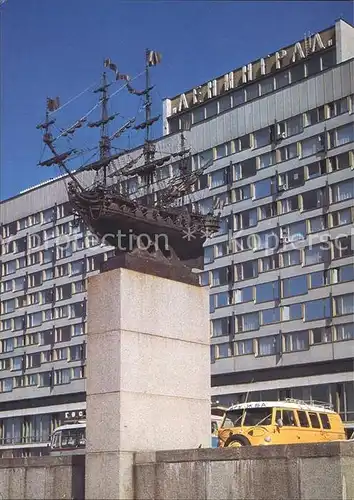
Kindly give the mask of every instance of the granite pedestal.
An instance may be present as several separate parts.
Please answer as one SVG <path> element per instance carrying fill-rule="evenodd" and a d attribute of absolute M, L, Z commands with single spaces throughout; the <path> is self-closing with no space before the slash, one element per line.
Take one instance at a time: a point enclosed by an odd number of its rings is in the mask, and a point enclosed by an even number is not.
<path fill-rule="evenodd" d="M 209 347 L 208 292 L 196 283 L 194 275 L 180 276 L 171 274 L 171 270 L 161 268 L 148 271 L 134 271 L 134 265 L 127 266 L 127 262 L 117 263 L 126 267 L 113 268 L 89 279 L 88 290 L 87 420 L 86 499 L 133 499 L 133 458 L 135 452 L 174 449 L 187 449 L 210 446 L 210 372 Z"/>

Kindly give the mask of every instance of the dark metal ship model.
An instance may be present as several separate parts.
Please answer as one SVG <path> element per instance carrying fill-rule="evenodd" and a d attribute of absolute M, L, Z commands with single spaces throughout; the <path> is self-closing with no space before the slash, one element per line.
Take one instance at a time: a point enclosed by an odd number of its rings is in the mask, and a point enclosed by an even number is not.
<path fill-rule="evenodd" d="M 68 168 L 67 163 L 77 152 L 74 148 L 59 154 L 51 129 L 55 122 L 52 116 L 60 107 L 59 98 L 47 99 L 46 120 L 36 128 L 43 130 L 43 142 L 53 154 L 50 158 L 39 163 L 40 166 L 58 165 L 70 178 L 68 186 L 68 197 L 73 213 L 84 222 L 91 232 L 107 244 L 114 246 L 117 254 L 123 252 L 138 253 L 142 250 L 154 258 L 178 261 L 189 266 L 198 262 L 200 267 L 204 240 L 219 230 L 219 216 L 212 213 L 204 215 L 191 203 L 186 203 L 186 197 L 190 196 L 199 178 L 211 164 L 205 164 L 203 168 L 192 170 L 191 150 L 185 147 L 185 134 L 181 132 L 180 143 L 180 150 L 169 154 L 157 155 L 155 142 L 150 138 L 150 128 L 160 117 L 151 117 L 152 98 L 151 100 L 150 69 L 161 61 L 161 54 L 147 49 L 145 65 L 145 89 L 140 91 L 133 88 L 130 76 L 119 73 L 116 65 L 109 59 L 105 60 L 104 65 L 115 73 L 115 80 L 124 80 L 128 93 L 144 98 L 145 122 L 135 125 L 135 118 L 128 120 L 111 136 L 107 127 L 119 114 L 108 114 L 108 89 L 110 84 L 104 71 L 101 85 L 93 91 L 100 94 L 101 116 L 97 122 L 87 122 L 87 114 L 67 129 L 62 130 L 59 137 L 72 137 L 75 132 L 86 125 L 91 128 L 100 128 L 99 159 L 86 164 L 74 171 Z M 145 130 L 144 144 L 141 153 L 130 159 L 128 150 L 112 155 L 112 141 L 119 138 L 127 129 Z M 170 177 L 164 182 L 158 179 L 159 168 L 172 162 L 177 166 L 177 175 Z M 96 178 L 89 187 L 84 187 L 77 177 L 80 171 L 95 171 Z M 127 180 L 137 178 L 139 189 L 131 194 L 127 189 Z M 117 161 L 122 159 L 126 162 L 117 168 Z"/>

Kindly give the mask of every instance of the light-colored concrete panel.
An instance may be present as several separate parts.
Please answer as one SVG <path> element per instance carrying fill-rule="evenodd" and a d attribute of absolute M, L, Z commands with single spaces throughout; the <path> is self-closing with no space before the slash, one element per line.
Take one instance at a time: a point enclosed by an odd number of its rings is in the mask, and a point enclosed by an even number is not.
<path fill-rule="evenodd" d="M 181 397 L 201 399 L 206 399 L 210 397 L 210 390 L 205 380 L 210 370 L 209 345 L 182 341 L 163 337 L 133 332 L 121 331 L 121 348 L 120 359 L 116 361 L 121 365 L 121 380 L 120 384 L 121 390 L 132 392 L 160 395 L 172 397 Z M 193 367 L 193 374 L 189 371 Z"/>

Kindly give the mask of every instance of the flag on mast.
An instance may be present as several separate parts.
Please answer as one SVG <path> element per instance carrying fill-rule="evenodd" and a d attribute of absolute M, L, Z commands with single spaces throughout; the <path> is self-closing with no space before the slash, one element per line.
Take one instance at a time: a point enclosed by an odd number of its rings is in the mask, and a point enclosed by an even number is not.
<path fill-rule="evenodd" d="M 119 73 L 117 65 L 111 61 L 111 59 L 107 58 L 109 59 L 105 59 L 104 64 L 104 66 L 110 69 L 115 73 L 116 79 L 117 80 L 122 80 L 129 81 L 130 79 L 129 75 Z"/>
<path fill-rule="evenodd" d="M 160 63 L 162 58 L 162 57 L 161 53 L 155 51 L 149 50 L 147 50 L 147 62 L 149 66 L 154 66 Z"/>
<path fill-rule="evenodd" d="M 60 102 L 59 97 L 57 97 L 53 99 L 48 97 L 47 100 L 47 107 L 48 111 L 52 112 L 60 108 Z"/>

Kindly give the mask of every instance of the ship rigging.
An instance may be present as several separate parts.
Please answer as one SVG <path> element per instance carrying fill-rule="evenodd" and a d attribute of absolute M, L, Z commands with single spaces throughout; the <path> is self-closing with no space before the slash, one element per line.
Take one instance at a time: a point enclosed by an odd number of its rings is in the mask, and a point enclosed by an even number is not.
<path fill-rule="evenodd" d="M 143 234 L 154 240 L 156 235 L 163 234 L 168 237 L 168 248 L 153 248 L 148 246 L 144 249 L 160 257 L 179 260 L 186 264 L 202 258 L 204 241 L 219 229 L 219 215 L 209 214 L 203 215 L 190 203 L 186 203 L 186 197 L 190 196 L 198 179 L 210 165 L 210 162 L 196 170 L 192 170 L 191 149 L 186 147 L 185 133 L 181 133 L 179 150 L 158 155 L 155 142 L 151 136 L 151 126 L 159 120 L 160 115 L 152 116 L 152 103 L 151 92 L 154 87 L 150 82 L 150 68 L 160 63 L 161 55 L 154 51 L 146 50 L 145 59 L 145 89 L 136 91 L 129 75 L 120 73 L 117 66 L 109 59 L 105 59 L 101 85 L 93 91 L 100 95 L 101 117 L 96 121 L 87 121 L 89 113 L 61 132 L 57 138 L 53 137 L 52 128 L 56 120 L 52 118 L 53 113 L 60 109 L 59 98 L 47 98 L 46 120 L 36 128 L 43 130 L 43 142 L 53 155 L 48 159 L 40 162 L 39 166 L 48 167 L 56 165 L 70 177 L 68 188 L 69 201 L 74 214 L 83 220 L 91 231 L 106 242 L 116 247 L 119 253 L 118 242 L 122 241 L 122 234 L 128 238 L 133 233 L 136 241 Z M 113 135 L 109 133 L 109 126 L 120 113 L 109 114 L 108 109 L 110 84 L 105 73 L 107 69 L 113 71 L 116 81 L 123 80 L 128 93 L 144 99 L 145 120 L 141 123 L 136 123 L 136 118 L 128 118 Z M 66 164 L 81 153 L 72 147 L 63 152 L 59 152 L 56 145 L 60 137 L 72 138 L 76 131 L 85 127 L 100 129 L 99 158 L 84 165 L 73 172 Z M 145 134 L 143 145 L 140 151 L 130 151 L 126 149 L 112 155 L 112 141 L 121 137 L 129 130 L 143 130 Z M 177 166 L 177 174 L 164 181 L 158 180 L 157 175 L 160 167 L 172 163 Z M 78 178 L 82 171 L 95 172 L 96 178 L 89 187 L 84 187 Z M 138 189 L 131 193 L 127 187 L 128 182 L 137 178 Z M 134 252 L 139 250 L 136 244 L 127 251 Z M 194 236 L 186 239 L 186 233 Z"/>

